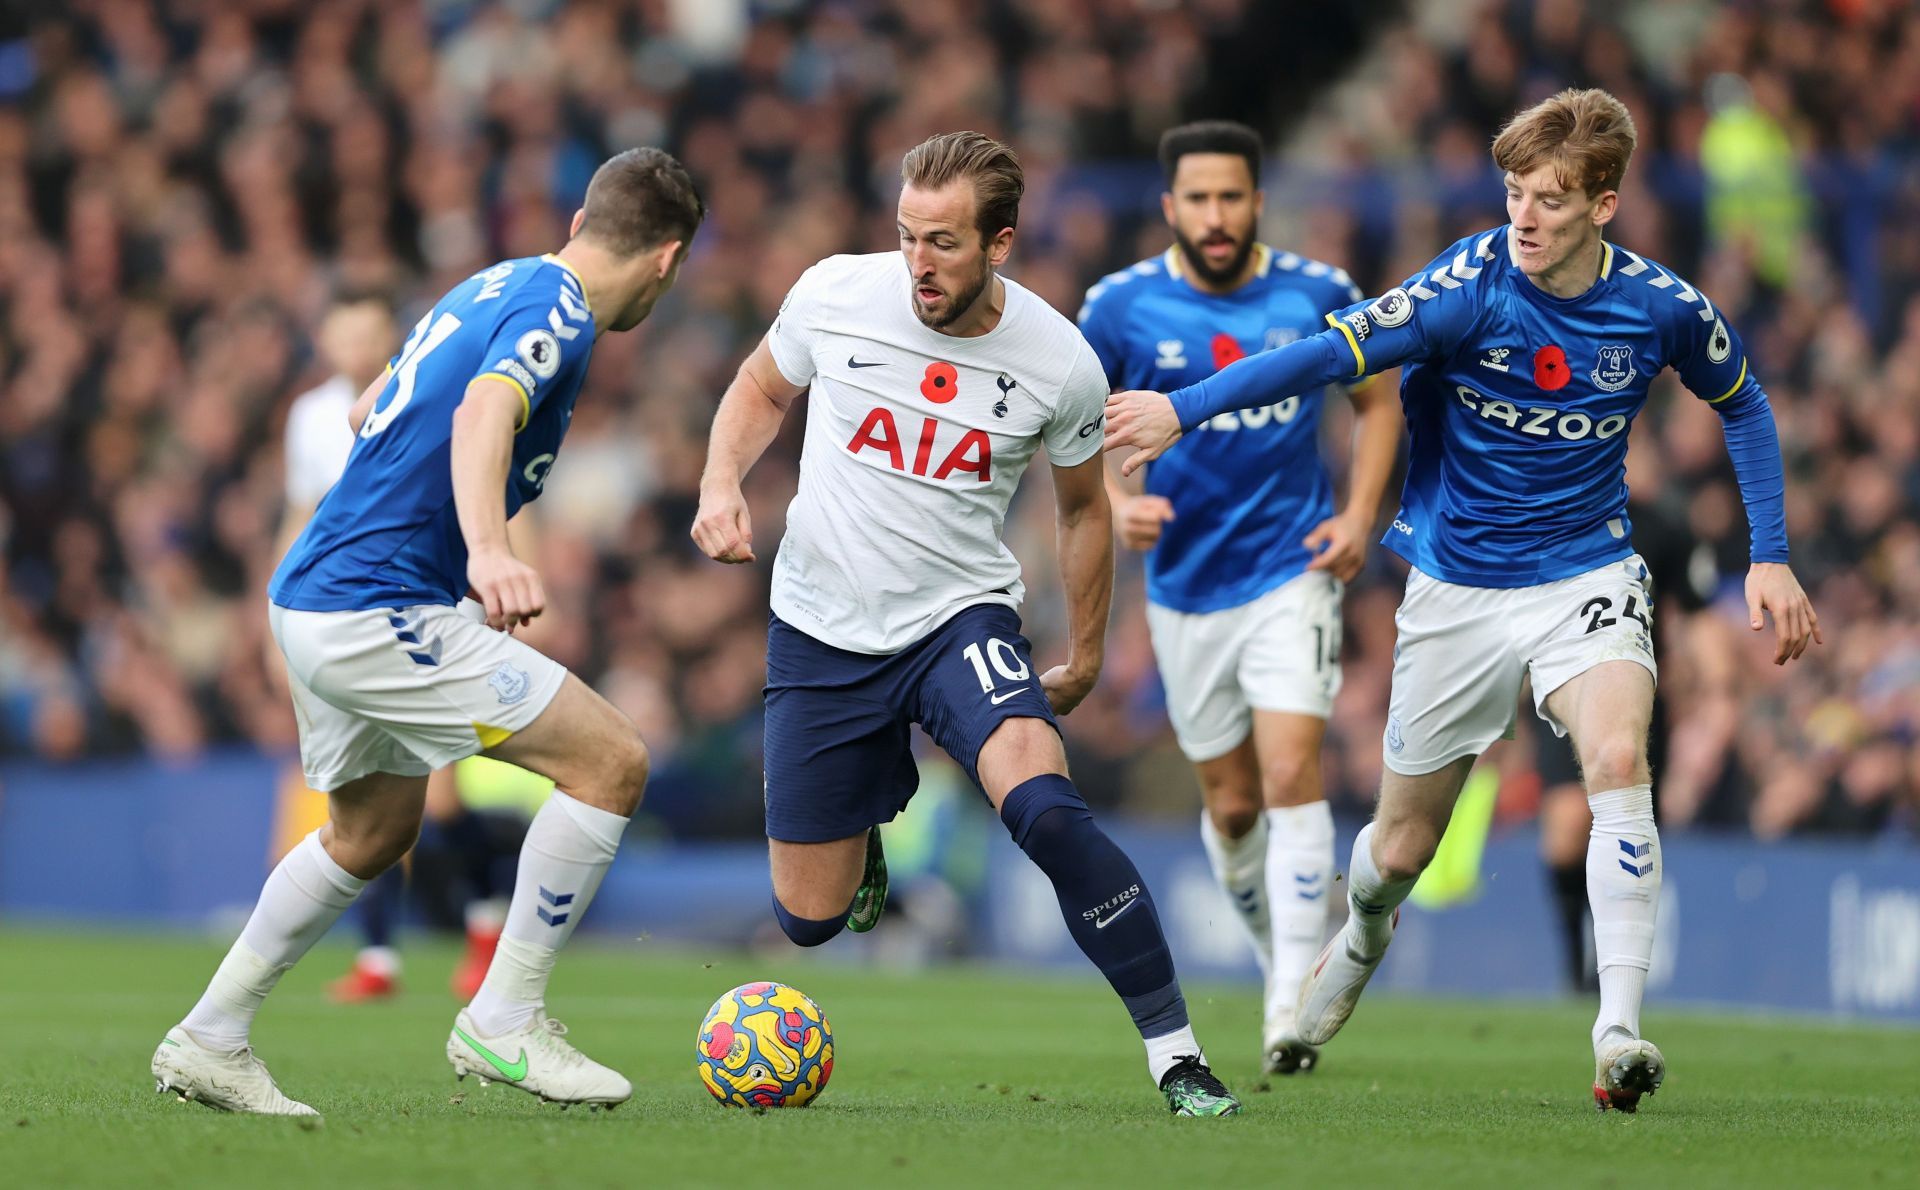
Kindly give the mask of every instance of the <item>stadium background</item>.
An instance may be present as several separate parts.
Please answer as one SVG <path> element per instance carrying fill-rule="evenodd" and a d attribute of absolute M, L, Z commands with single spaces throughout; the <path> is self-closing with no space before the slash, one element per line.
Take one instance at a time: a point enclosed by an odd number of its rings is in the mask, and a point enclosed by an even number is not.
<path fill-rule="evenodd" d="M 1920 14 L 1893 0 L 1739 4 L 1464 0 L 1354 5 L 1173 0 L 420 2 L 76 2 L 10 10 L 0 36 L 0 913 L 189 920 L 252 897 L 271 845 L 271 786 L 294 745 L 292 715 L 265 658 L 264 590 L 282 498 L 281 431 L 290 399 L 329 376 L 313 332 L 332 294 L 372 289 L 392 296 L 404 326 L 449 285 L 494 260 L 556 247 L 596 162 L 628 144 L 660 143 L 684 157 L 714 208 L 676 289 L 639 331 L 600 343 L 562 464 L 530 518 L 551 605 L 530 636 L 636 719 L 656 759 L 634 846 L 596 916 L 669 928 L 717 885 L 753 879 L 760 810 L 759 717 L 767 567 L 716 567 L 687 541 L 707 426 L 718 395 L 802 268 L 830 252 L 890 249 L 899 153 L 932 131 L 972 126 L 1012 140 L 1029 174 L 1011 274 L 1071 315 L 1094 279 L 1166 246 L 1152 150 L 1160 130 L 1188 117 L 1227 116 L 1254 124 L 1268 141 L 1266 241 L 1346 267 L 1370 293 L 1397 282 L 1452 238 L 1503 219 L 1486 143 L 1507 114 L 1568 83 L 1608 86 L 1634 110 L 1642 139 L 1611 237 L 1697 281 L 1743 330 L 1780 422 L 1796 570 L 1819 607 L 1828 642 L 1785 670 L 1744 626 L 1745 526 L 1713 413 L 1666 378 L 1634 432 L 1630 465 L 1639 543 L 1679 560 L 1659 613 L 1670 746 L 1656 788 L 1682 889 L 1690 847 L 1723 889 L 1730 948 L 1758 936 L 1754 912 L 1788 897 L 1808 988 L 1772 1002 L 1920 1016 L 1920 428 Z M 1197 859 L 1194 784 L 1167 731 L 1144 623 L 1137 558 L 1122 558 L 1105 676 L 1065 727 L 1078 783 L 1150 850 L 1149 876 Z M 1328 745 L 1329 794 L 1352 828 L 1372 800 L 1402 566 L 1379 549 L 1348 598 L 1346 680 Z M 922 858 L 983 915 L 975 945 L 1038 960 L 996 925 L 997 833 L 936 764 Z M 1494 932 L 1542 914 L 1528 888 L 1538 731 L 1490 753 L 1499 822 L 1483 868 L 1510 880 L 1460 914 Z M 1043 662 L 1062 630 L 1044 474 L 1033 475 L 1007 526 L 1029 573 L 1028 623 Z M 748 482 L 763 559 L 794 486 L 799 417 Z M 1555 966 L 1541 950 L 1531 983 L 1551 989 Z M 97 863 L 91 891 L 59 876 Z"/>

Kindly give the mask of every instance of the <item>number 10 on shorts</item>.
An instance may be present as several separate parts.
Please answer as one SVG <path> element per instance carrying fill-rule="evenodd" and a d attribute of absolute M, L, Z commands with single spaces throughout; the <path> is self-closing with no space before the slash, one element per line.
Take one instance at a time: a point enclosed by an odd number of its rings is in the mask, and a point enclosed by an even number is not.
<path fill-rule="evenodd" d="M 982 644 L 976 641 L 962 650 L 962 656 L 973 666 L 983 692 L 991 692 L 995 686 L 988 665 L 990 659 L 994 671 L 1007 681 L 1026 681 L 1032 672 L 1011 644 L 997 637 L 988 639 L 983 650 Z"/>

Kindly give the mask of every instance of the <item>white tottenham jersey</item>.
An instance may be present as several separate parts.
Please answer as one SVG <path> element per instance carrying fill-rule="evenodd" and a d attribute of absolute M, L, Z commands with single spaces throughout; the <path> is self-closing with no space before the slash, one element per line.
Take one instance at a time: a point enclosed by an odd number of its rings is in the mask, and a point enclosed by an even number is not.
<path fill-rule="evenodd" d="M 347 377 L 338 375 L 296 398 L 289 410 L 285 431 L 284 467 L 288 505 L 312 509 L 337 481 L 344 470 L 355 437 L 348 418 L 357 395 Z"/>
<path fill-rule="evenodd" d="M 1007 279 L 1002 318 L 989 334 L 966 338 L 943 335 L 924 326 L 912 312 L 909 273 L 901 255 L 891 253 L 832 256 L 807 270 L 791 290 L 769 334 L 773 360 L 790 383 L 811 386 L 799 482 L 774 568 L 771 607 L 785 622 L 832 646 L 866 654 L 892 654 L 920 640 L 967 606 L 993 602 L 1017 608 L 1022 598 L 1021 565 L 1000 538 L 1010 498 L 1041 441 L 1054 466 L 1073 466 L 1099 454 L 1108 384 L 1100 362 L 1073 324 L 1028 290 Z"/>

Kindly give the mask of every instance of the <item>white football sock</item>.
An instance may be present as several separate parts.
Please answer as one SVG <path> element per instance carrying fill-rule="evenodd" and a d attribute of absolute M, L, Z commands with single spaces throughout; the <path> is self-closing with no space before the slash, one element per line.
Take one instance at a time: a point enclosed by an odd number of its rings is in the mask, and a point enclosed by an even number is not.
<path fill-rule="evenodd" d="M 1156 1087 L 1181 1057 L 1198 1056 L 1204 1063 L 1204 1055 L 1190 1024 L 1165 1035 L 1144 1039 L 1150 1071 Z"/>
<path fill-rule="evenodd" d="M 1264 815 L 1256 818 L 1254 827 L 1238 839 L 1227 838 L 1217 828 L 1204 808 L 1201 815 L 1201 837 L 1214 876 L 1225 893 L 1250 941 L 1264 979 L 1269 978 L 1271 967 L 1268 880 L 1269 827 Z"/>
<path fill-rule="evenodd" d="M 398 951 L 391 946 L 369 946 L 361 948 L 356 957 L 355 966 L 390 979 L 397 979 L 401 973 L 401 959 Z"/>
<path fill-rule="evenodd" d="M 1272 964 L 1266 991 L 1265 1027 L 1268 1043 L 1292 1030 L 1301 984 L 1324 942 L 1334 856 L 1334 824 L 1329 805 L 1323 800 L 1296 806 L 1269 808 L 1264 812 L 1268 827 L 1266 881 L 1271 899 Z"/>
<path fill-rule="evenodd" d="M 1600 1010 L 1592 1032 L 1596 1043 L 1609 1028 L 1619 1028 L 1639 1038 L 1639 1014 L 1654 941 L 1655 924 L 1664 867 L 1654 817 L 1650 783 L 1590 795 L 1593 818 L 1587 857 L 1587 877 L 1601 994 Z"/>
<path fill-rule="evenodd" d="M 1389 882 L 1381 875 L 1372 857 L 1371 844 L 1375 823 L 1369 823 L 1357 836 L 1351 855 L 1347 877 L 1349 889 L 1349 917 L 1344 931 L 1350 949 L 1361 956 L 1374 957 L 1382 953 L 1391 940 L 1393 912 L 1409 895 L 1418 878 Z"/>
<path fill-rule="evenodd" d="M 237 1050 L 247 1044 L 251 1024 L 265 996 L 353 902 L 368 883 L 343 870 L 323 848 L 316 830 L 291 849 L 270 874 L 245 928 L 220 965 L 206 991 L 180 1025 L 212 1049 Z"/>
<path fill-rule="evenodd" d="M 474 1026 L 487 1036 L 498 1037 L 524 1027 L 540 1010 L 554 962 L 592 899 L 616 854 L 629 819 L 584 803 L 556 790 L 531 823 L 521 850 L 514 893 L 497 950 L 480 989 L 468 1010 Z"/>

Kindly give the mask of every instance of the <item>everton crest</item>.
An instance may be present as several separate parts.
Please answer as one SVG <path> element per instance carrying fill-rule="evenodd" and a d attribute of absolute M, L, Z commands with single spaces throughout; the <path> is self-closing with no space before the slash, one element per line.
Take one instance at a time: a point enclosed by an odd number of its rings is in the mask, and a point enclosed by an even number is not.
<path fill-rule="evenodd" d="M 1607 392 L 1617 392 L 1631 384 L 1637 375 L 1631 348 L 1627 346 L 1610 344 L 1601 346 L 1598 350 L 1596 365 L 1589 377 L 1598 389 Z"/>

